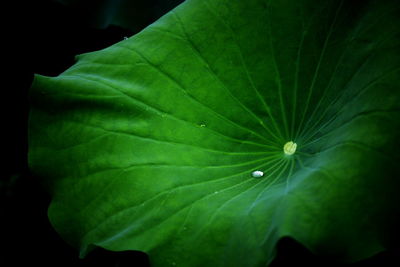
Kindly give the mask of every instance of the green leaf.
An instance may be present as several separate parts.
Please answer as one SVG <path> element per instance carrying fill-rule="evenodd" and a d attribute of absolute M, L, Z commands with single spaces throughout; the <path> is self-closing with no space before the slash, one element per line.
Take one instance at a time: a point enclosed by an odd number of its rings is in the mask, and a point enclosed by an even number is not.
<path fill-rule="evenodd" d="M 52 78 L 36 76 L 31 93 L 30 144 L 29 160 L 32 171 L 41 177 L 54 197 L 48 212 L 52 224 L 67 241 L 80 249 L 82 257 L 96 245 L 111 250 L 140 250 L 148 253 L 153 266 L 262 266 L 274 259 L 276 241 L 285 236 L 294 238 L 316 253 L 345 261 L 356 261 L 391 246 L 398 236 L 399 200 L 399 112 L 400 104 L 399 2 L 394 0 L 348 1 L 327 0 L 271 1 L 189 0 L 135 36 L 101 51 L 79 56 L 76 64 L 59 76 Z M 263 171 L 263 176 L 254 179 L 253 171 Z"/>

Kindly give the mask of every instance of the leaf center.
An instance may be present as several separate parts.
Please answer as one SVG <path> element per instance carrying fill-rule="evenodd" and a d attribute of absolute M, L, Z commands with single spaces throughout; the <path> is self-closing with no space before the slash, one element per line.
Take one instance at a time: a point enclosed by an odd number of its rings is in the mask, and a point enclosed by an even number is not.
<path fill-rule="evenodd" d="M 286 155 L 293 155 L 295 153 L 297 146 L 297 144 L 292 141 L 287 142 L 284 146 L 283 149 L 283 150 Z"/>

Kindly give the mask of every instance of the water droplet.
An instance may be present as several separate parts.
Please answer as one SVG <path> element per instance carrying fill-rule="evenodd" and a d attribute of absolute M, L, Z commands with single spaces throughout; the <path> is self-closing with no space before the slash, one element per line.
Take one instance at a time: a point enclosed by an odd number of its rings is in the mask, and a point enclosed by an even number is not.
<path fill-rule="evenodd" d="M 287 142 L 284 146 L 283 149 L 283 150 L 286 155 L 293 155 L 295 152 L 297 148 L 297 144 L 292 141 Z"/>
<path fill-rule="evenodd" d="M 220 192 L 216 191 L 213 193 L 216 194 Z"/>
<path fill-rule="evenodd" d="M 202 128 L 207 127 L 205 126 L 207 125 L 203 124 L 198 125 Z"/>
<path fill-rule="evenodd" d="M 124 36 L 126 37 L 123 37 L 124 40 L 128 40 L 128 37 Z"/>
<path fill-rule="evenodd" d="M 257 170 L 258 171 L 253 171 L 251 174 L 253 178 L 258 178 L 263 176 L 265 174 L 261 171 Z"/>

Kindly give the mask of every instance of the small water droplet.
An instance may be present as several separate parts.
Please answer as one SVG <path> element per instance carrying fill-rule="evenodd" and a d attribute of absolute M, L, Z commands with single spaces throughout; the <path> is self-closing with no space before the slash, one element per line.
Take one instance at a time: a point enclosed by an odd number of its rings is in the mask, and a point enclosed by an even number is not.
<path fill-rule="evenodd" d="M 198 125 L 202 128 L 207 127 L 205 126 L 207 125 L 203 124 Z"/>
<path fill-rule="evenodd" d="M 218 194 L 220 192 L 216 191 L 215 190 L 214 194 Z"/>
<path fill-rule="evenodd" d="M 253 178 L 259 178 L 263 176 L 265 174 L 261 171 L 257 170 L 258 171 L 253 171 L 251 174 Z"/>
<path fill-rule="evenodd" d="M 128 40 L 128 37 L 126 36 L 122 38 L 125 40 Z"/>

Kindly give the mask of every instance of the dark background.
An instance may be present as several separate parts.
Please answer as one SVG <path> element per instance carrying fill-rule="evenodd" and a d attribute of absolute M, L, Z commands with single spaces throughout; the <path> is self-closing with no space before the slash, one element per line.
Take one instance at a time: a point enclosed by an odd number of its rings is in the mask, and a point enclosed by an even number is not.
<path fill-rule="evenodd" d="M 30 174 L 27 165 L 27 124 L 29 109 L 28 92 L 34 73 L 50 76 L 56 76 L 73 64 L 75 55 L 107 47 L 139 31 L 183 0 L 133 0 L 134 16 L 127 19 L 127 7 L 120 13 L 111 6 L 121 0 L 99 0 L 95 1 L 85 0 L 76 1 L 66 0 L 69 4 L 48 0 L 16 1 L 9 6 L 4 7 L 3 12 L 9 16 L 3 24 L 7 33 L 2 41 L 7 47 L 3 52 L 2 66 L 5 70 L 4 84 L 8 85 L 2 88 L 2 131 L 4 135 L 2 139 L 3 169 L 0 180 L 0 266 L 60 266 L 149 266 L 147 255 L 139 252 L 111 252 L 100 249 L 91 252 L 85 260 L 78 259 L 78 251 L 66 244 L 52 228 L 47 219 L 47 207 L 51 198 L 42 188 L 38 180 Z M 278 255 L 271 267 L 299 265 L 312 266 L 400 266 L 400 249 L 395 249 L 381 253 L 363 261 L 349 265 L 340 264 L 328 259 L 317 257 L 305 248 L 291 239 L 283 239 L 278 245 Z M 111 25 L 111 22 L 127 27 Z M 108 14 L 113 11 L 114 17 Z"/>

